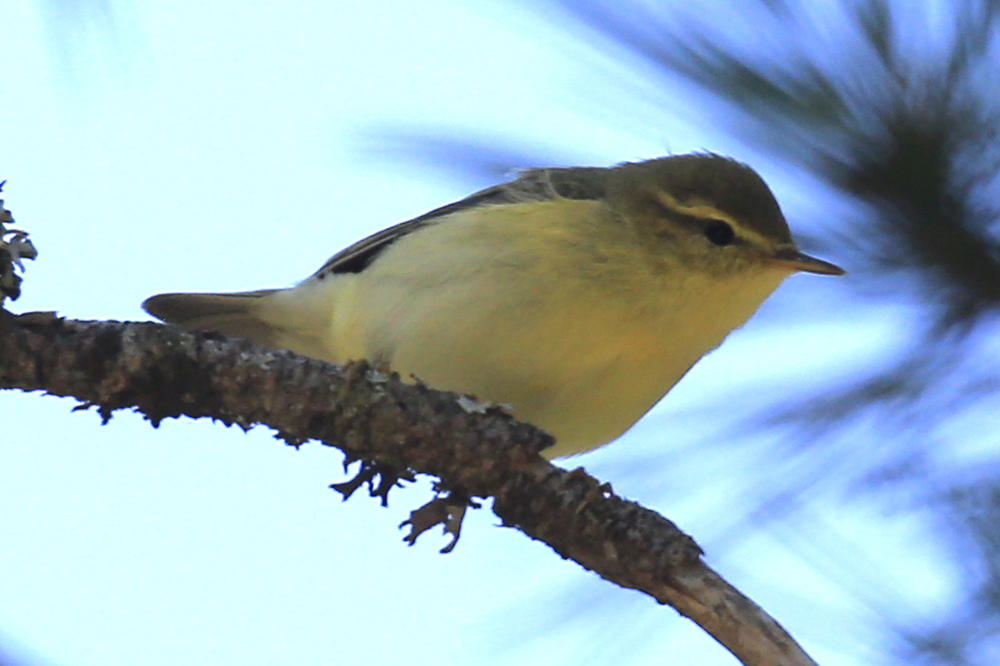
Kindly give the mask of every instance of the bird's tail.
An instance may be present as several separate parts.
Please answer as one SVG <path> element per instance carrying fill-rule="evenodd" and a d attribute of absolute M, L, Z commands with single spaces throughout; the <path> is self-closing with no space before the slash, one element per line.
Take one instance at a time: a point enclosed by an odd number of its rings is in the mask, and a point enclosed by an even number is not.
<path fill-rule="evenodd" d="M 243 337 L 262 344 L 277 346 L 278 330 L 273 324 L 265 320 L 262 315 L 265 297 L 279 290 L 262 290 L 249 292 L 229 293 L 169 293 L 152 296 L 141 305 L 147 313 L 163 321 L 184 326 L 191 329 L 216 331 L 228 336 Z"/>
<path fill-rule="evenodd" d="M 194 329 L 216 331 L 228 336 L 243 337 L 268 346 L 286 348 L 301 354 L 324 360 L 337 361 L 326 333 L 332 311 L 329 305 L 315 289 L 268 289 L 259 291 L 228 293 L 171 293 L 155 295 L 144 302 L 143 307 L 148 313 L 161 320 Z"/>

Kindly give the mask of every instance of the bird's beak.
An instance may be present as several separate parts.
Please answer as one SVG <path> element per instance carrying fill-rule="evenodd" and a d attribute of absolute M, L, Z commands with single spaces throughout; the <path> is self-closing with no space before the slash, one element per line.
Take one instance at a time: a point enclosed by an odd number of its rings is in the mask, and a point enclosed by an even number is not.
<path fill-rule="evenodd" d="M 772 255 L 772 262 L 777 265 L 795 271 L 807 272 L 826 275 L 842 275 L 846 272 L 836 265 L 800 252 L 795 247 L 780 249 Z"/>

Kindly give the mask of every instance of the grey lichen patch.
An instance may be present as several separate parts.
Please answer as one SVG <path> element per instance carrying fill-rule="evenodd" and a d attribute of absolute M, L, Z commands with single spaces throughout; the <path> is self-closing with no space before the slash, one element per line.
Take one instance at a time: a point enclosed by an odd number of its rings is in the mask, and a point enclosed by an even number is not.
<path fill-rule="evenodd" d="M 481 402 L 465 395 L 460 395 L 457 399 L 458 404 L 467 413 L 485 414 L 492 405 L 492 403 L 486 402 Z"/>
<path fill-rule="evenodd" d="M 7 227 L 14 222 L 11 212 L 4 207 L 4 202 L 0 198 L 0 307 L 7 298 L 15 301 L 20 295 L 20 286 L 23 279 L 15 272 L 15 267 L 23 273 L 24 269 L 22 260 L 27 259 L 32 260 L 37 257 L 37 251 L 29 239 L 27 232 Z M 1 181 L 0 186 L 1 191 L 6 181 Z"/>

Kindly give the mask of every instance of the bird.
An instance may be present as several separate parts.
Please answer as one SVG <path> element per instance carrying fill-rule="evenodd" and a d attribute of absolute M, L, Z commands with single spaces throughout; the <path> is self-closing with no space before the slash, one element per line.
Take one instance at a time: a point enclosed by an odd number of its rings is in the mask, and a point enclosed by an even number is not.
<path fill-rule="evenodd" d="M 152 296 L 143 303 L 144 310 L 160 320 L 198 330 L 211 330 L 339 364 L 361 359 L 396 372 L 404 379 L 506 405 L 516 417 L 553 434 L 556 443 L 543 454 L 551 460 L 586 452 L 617 439 L 655 405 L 702 358 L 747 321 L 786 278 L 798 272 L 841 276 L 843 268 L 800 252 L 772 190 L 752 168 L 729 157 L 707 152 L 673 155 L 607 167 L 532 168 L 513 179 L 373 234 L 335 254 L 317 271 L 294 287 L 231 293 L 169 293 Z"/>

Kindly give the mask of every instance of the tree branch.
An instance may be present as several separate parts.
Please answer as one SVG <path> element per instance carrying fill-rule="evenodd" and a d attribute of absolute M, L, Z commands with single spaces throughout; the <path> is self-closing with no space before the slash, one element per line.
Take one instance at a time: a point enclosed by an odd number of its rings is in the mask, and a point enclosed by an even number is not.
<path fill-rule="evenodd" d="M 359 459 L 440 478 L 442 487 L 472 497 L 494 497 L 493 511 L 503 521 L 617 585 L 642 591 L 695 621 L 747 666 L 816 666 L 778 623 L 703 563 L 699 546 L 667 519 L 617 495 L 581 470 L 568 472 L 547 462 L 537 454 L 553 440 L 536 428 L 515 421 L 499 409 L 471 410 L 457 395 L 403 383 L 360 362 L 341 367 L 243 341 L 156 324 L 62 320 L 47 312 L 15 316 L 0 308 L 0 387 L 75 397 L 86 406 L 96 407 L 107 422 L 114 410 L 134 408 L 156 425 L 169 416 L 209 417 L 246 428 L 262 423 L 274 429 L 278 436 L 294 446 L 313 439 L 342 450 L 351 461 Z"/>

